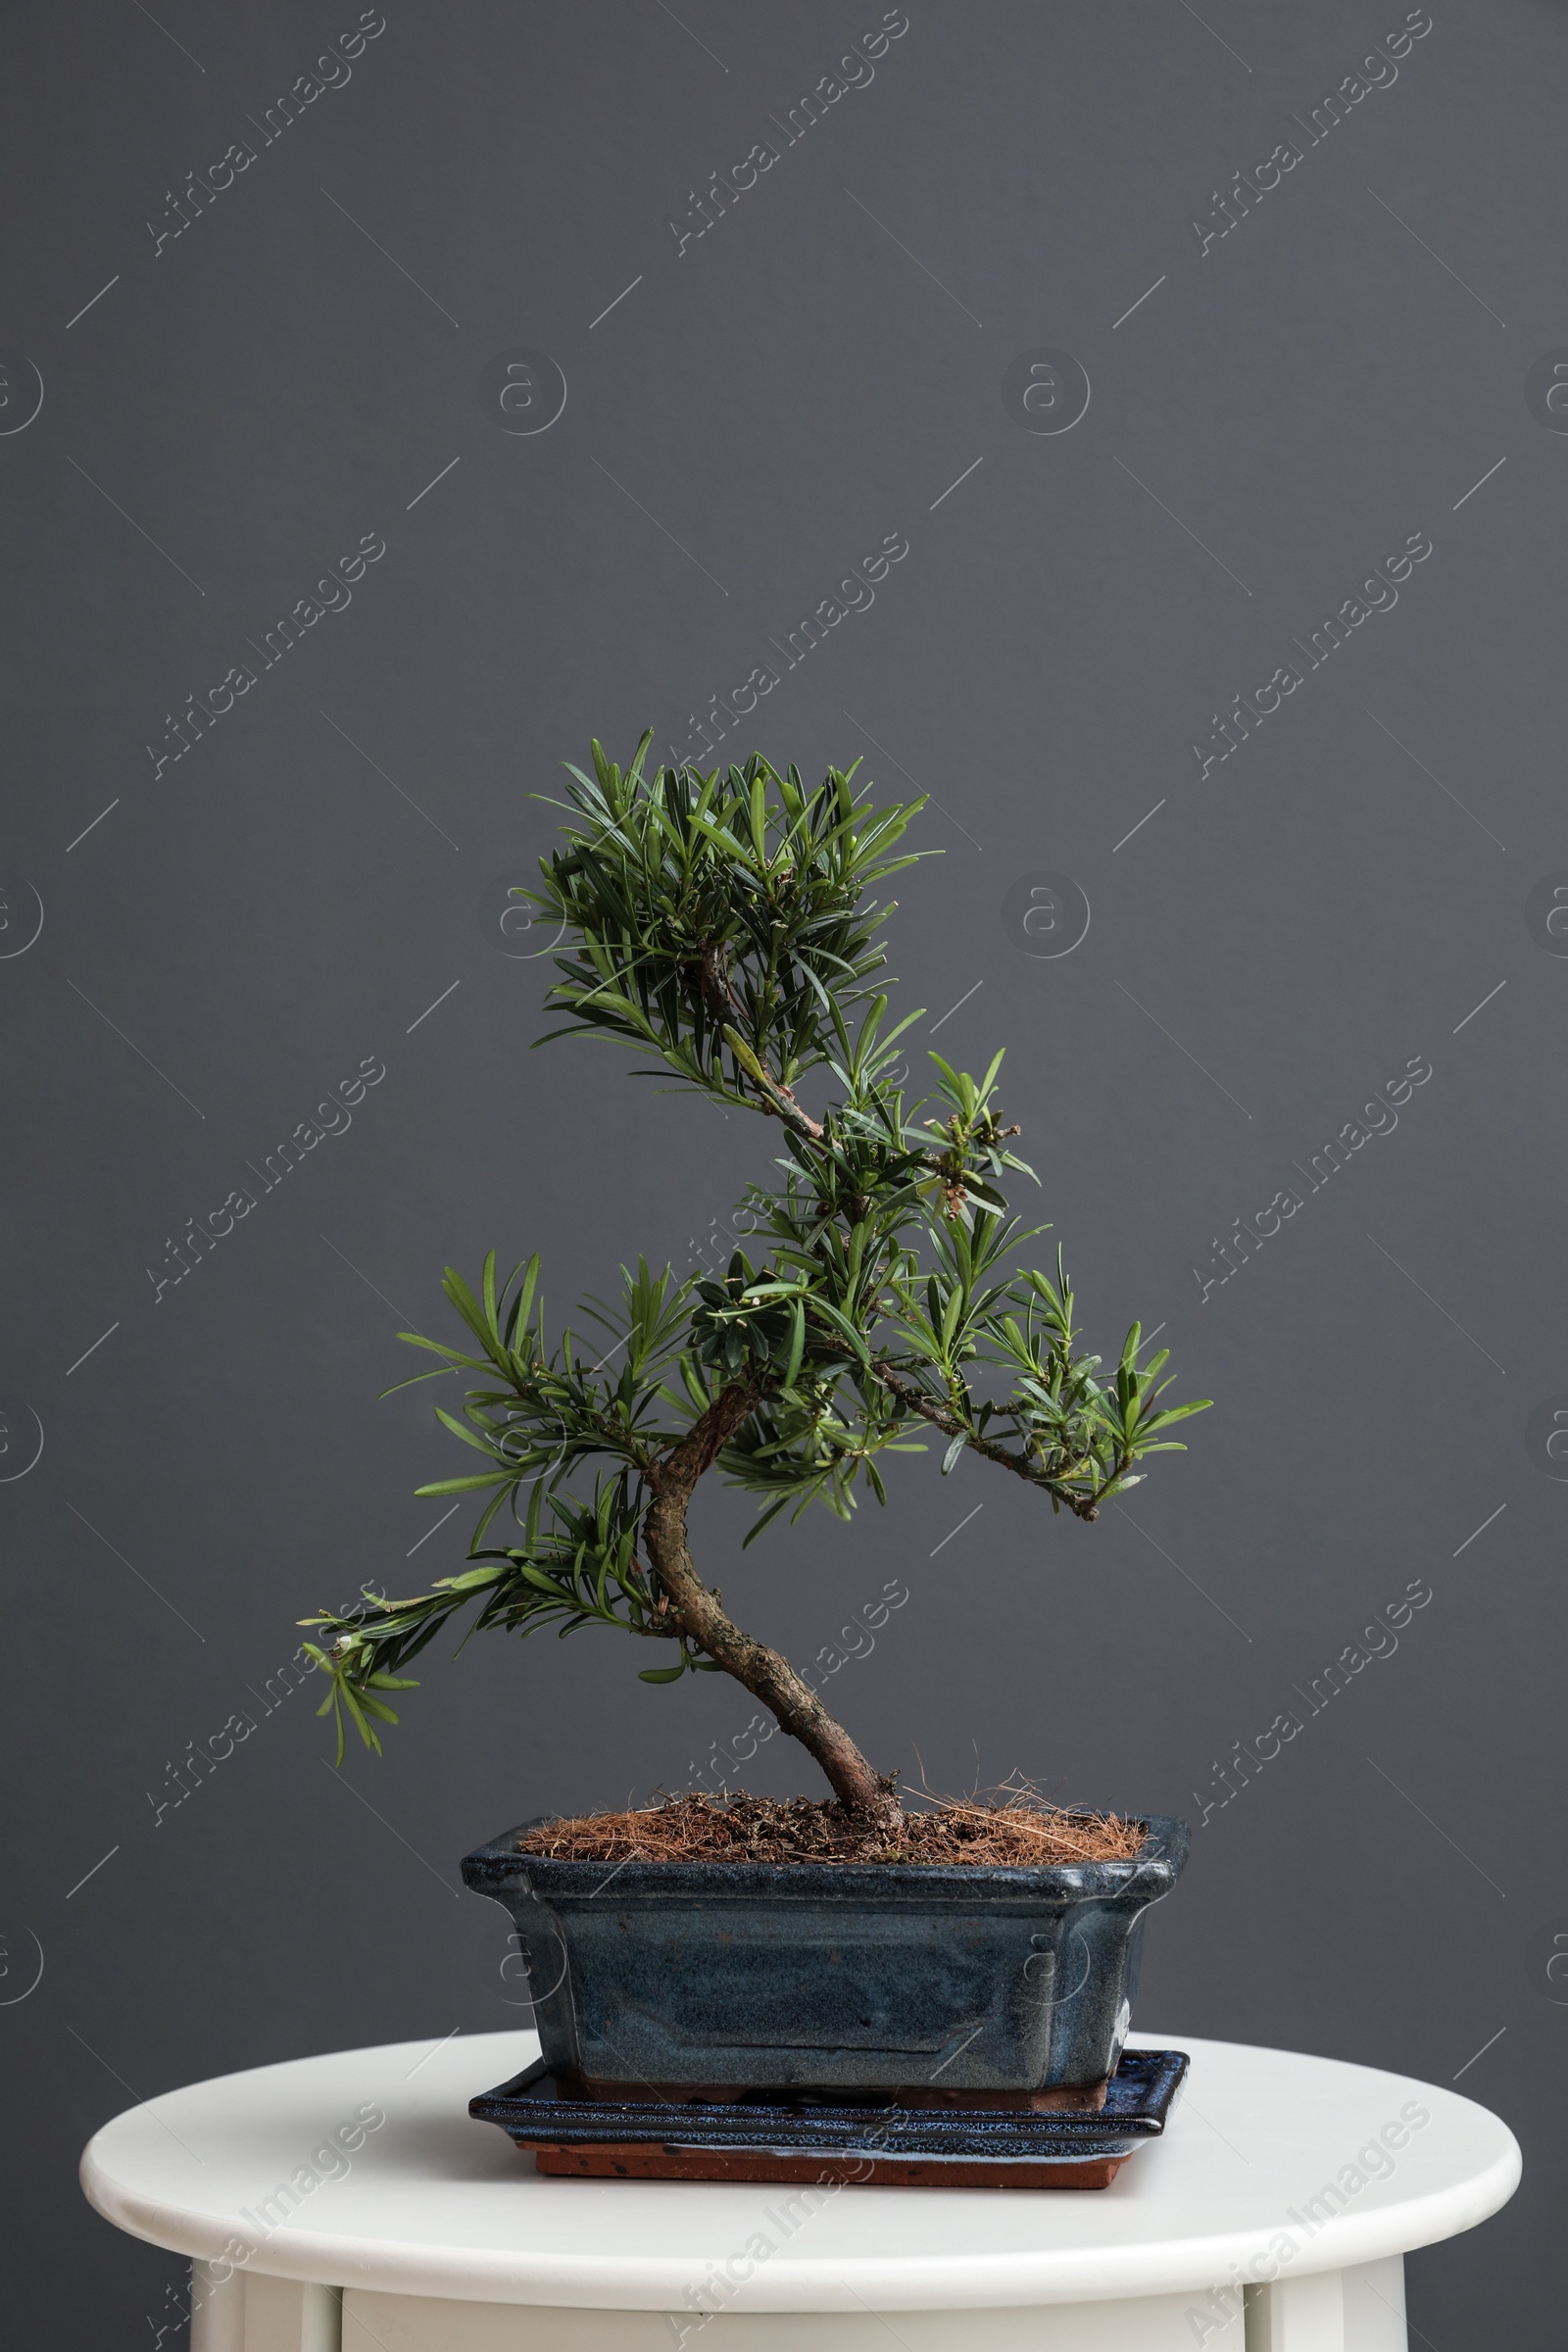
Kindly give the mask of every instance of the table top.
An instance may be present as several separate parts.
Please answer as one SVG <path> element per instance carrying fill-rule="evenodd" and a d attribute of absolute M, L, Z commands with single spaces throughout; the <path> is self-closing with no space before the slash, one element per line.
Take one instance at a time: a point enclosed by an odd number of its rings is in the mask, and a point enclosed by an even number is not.
<path fill-rule="evenodd" d="M 512 2078 L 538 2054 L 535 2035 L 517 2032 L 391 2045 L 293 2061 L 197 2083 L 124 2112 L 96 2133 L 81 2158 L 82 2186 L 99 2213 L 125 2230 L 172 2250 L 278 2276 L 403 2294 L 552 2306 L 668 2310 L 719 2273 L 728 2311 L 958 2309 L 1170 2294 L 1231 2278 L 1339 2269 L 1436 2241 L 1477 2225 L 1506 2202 L 1521 2177 L 1518 2144 L 1499 2119 L 1452 2091 L 1339 2061 L 1176 2035 L 1135 2034 L 1134 2046 L 1186 2048 L 1193 2060 L 1187 2087 L 1162 2138 L 1139 2150 L 1106 2191 L 995 2191 L 543 2179 L 495 2126 L 468 2119 L 467 2098 Z"/>

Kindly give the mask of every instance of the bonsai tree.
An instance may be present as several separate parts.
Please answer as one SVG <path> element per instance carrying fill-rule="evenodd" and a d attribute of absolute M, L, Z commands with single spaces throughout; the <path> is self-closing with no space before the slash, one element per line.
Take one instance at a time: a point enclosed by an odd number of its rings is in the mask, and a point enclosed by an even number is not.
<path fill-rule="evenodd" d="M 895 1790 L 786 1657 L 741 1628 L 694 1561 L 687 1517 L 698 1483 L 711 1471 L 760 1498 L 748 1544 L 786 1510 L 794 1521 L 814 1501 L 848 1519 L 862 1487 L 884 1502 L 883 1457 L 940 1445 L 944 1477 L 967 1450 L 1089 1522 L 1200 1404 L 1158 1405 L 1165 1349 L 1142 1366 L 1136 1322 L 1109 1376 L 1077 1348 L 1073 1298 L 1057 1252 L 1054 1276 L 1017 1260 L 1035 1235 L 1009 1213 L 1004 1181 L 1034 1174 L 1013 1152 L 996 1097 L 1001 1052 L 978 1082 L 933 1053 L 934 1092 L 911 1103 L 900 1086 L 901 1041 L 922 1014 L 889 1025 L 878 888 L 915 858 L 898 849 L 924 801 L 876 808 L 836 769 L 813 791 L 759 757 L 705 777 L 689 766 L 647 772 L 648 735 L 625 772 L 593 744 L 594 775 L 570 767 L 564 846 L 540 862 L 541 888 L 522 893 L 559 931 L 551 1034 L 627 1047 L 677 1086 L 772 1122 L 782 1146 L 772 1185 L 751 1185 L 742 1205 L 758 1257 L 738 1250 L 722 1277 L 623 1269 L 618 1302 L 584 1301 L 596 1337 L 547 1328 L 537 1252 L 499 1283 L 492 1251 L 476 1293 L 451 1268 L 443 1288 L 472 1339 L 461 1349 L 414 1333 L 399 1336 L 441 1360 L 423 1379 L 471 1375 L 462 1416 L 438 1406 L 437 1417 L 481 1462 L 417 1490 L 420 1495 L 486 1494 L 466 1568 L 413 1597 L 310 1618 L 343 1754 L 344 1715 L 379 1753 L 378 1726 L 399 1720 L 385 1695 L 412 1686 L 401 1670 L 460 1612 L 477 1607 L 472 1630 L 611 1627 L 663 1647 L 645 1682 L 720 1669 L 738 1680 L 814 1758 L 856 1829 L 895 1837 L 903 1817 Z"/>

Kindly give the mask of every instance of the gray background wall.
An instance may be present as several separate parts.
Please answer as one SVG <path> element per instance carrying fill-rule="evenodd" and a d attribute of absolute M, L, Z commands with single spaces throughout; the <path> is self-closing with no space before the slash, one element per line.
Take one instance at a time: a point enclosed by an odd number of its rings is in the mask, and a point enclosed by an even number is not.
<path fill-rule="evenodd" d="M 1546 2333 L 1564 2031 L 1545 1965 L 1567 1919 L 1560 1810 L 1563 1469 L 1544 1449 L 1561 1388 L 1562 948 L 1531 892 L 1568 867 L 1560 749 L 1566 438 L 1531 367 L 1568 343 L 1560 161 L 1568 30 L 1560 5 L 1435 0 L 1432 28 L 1314 144 L 1309 114 L 1405 16 L 1351 0 L 1026 6 L 909 0 L 908 28 L 792 144 L 787 113 L 881 17 L 875 5 L 387 5 L 385 28 L 269 144 L 265 112 L 356 20 L 352 7 L 9 6 L 4 12 L 6 647 L 6 1403 L 8 2212 L 19 2342 L 139 2344 L 180 2266 L 98 2223 L 74 2185 L 80 2142 L 133 2096 L 300 2051 L 516 2023 L 502 1913 L 455 1889 L 459 1854 L 517 1817 L 672 1788 L 750 1713 L 711 1679 L 657 1690 L 605 1640 L 433 1657 L 387 1753 L 332 1775 L 308 1692 L 262 1710 L 309 1607 L 458 1565 L 467 1523 L 411 1495 L 455 1465 L 423 1393 L 375 1401 L 411 1366 L 397 1327 L 443 1328 L 440 1267 L 541 1248 L 559 1306 L 638 1250 L 692 1265 L 769 1143 L 572 1048 L 530 1059 L 548 965 L 502 951 L 496 894 L 548 845 L 557 762 L 655 728 L 662 748 L 769 662 L 779 682 L 721 744 L 935 794 L 897 924 L 895 969 L 970 1067 L 1005 1041 L 1007 1089 L 1096 1335 L 1163 1322 L 1183 1388 L 1220 1402 L 1122 1514 L 1067 1525 L 973 1466 L 912 1465 L 889 1508 L 732 1554 L 744 1521 L 722 1496 L 702 1505 L 714 1572 L 754 1626 L 808 1658 L 893 1574 L 912 1597 L 835 1690 L 871 1754 L 941 1790 L 1031 1772 L 1054 1794 L 1188 1815 L 1191 1874 L 1151 1934 L 1141 2023 L 1322 2051 L 1450 2082 L 1499 2109 L 1526 2144 L 1526 2187 L 1486 2230 L 1411 2260 L 1412 2318 L 1436 2351 Z M 1070 956 L 1023 953 L 1011 886 L 1046 869 L 1071 877 L 1093 917 Z M 270 1192 L 250 1171 L 366 1058 L 385 1066 L 345 1126 Z M 1317 669 L 1292 649 L 1413 533 L 1433 551 Z M 1072 355 L 1093 395 L 1069 432 L 1023 416 L 1008 366 L 1044 348 Z M 909 554 L 793 668 L 772 649 L 891 533 Z M 1432 1074 L 1317 1192 L 1293 1173 L 1415 1056 Z M 386 553 L 270 669 L 253 647 L 366 534 Z M 1189 740 L 1289 661 L 1303 682 L 1232 757 L 1201 773 Z M 1316 1715 L 1298 1695 L 1414 1580 L 1432 1598 Z M 549 355 L 567 400 L 545 431 L 513 431 L 498 395 L 515 351 Z M 690 195 L 763 140 L 779 160 L 699 239 Z M 1289 138 L 1302 159 L 1223 239 L 1215 196 Z M 1290 1185 L 1303 1204 L 1223 1283 L 1214 1246 Z M 177 760 L 172 718 L 245 662 L 257 683 Z M 177 1807 L 170 1770 L 240 1711 L 258 1728 Z M 1292 1708 L 1302 1730 L 1227 1803 L 1219 1767 Z M 247 1184 L 258 1203 L 176 1283 L 180 1236 Z M 256 159 L 176 236 L 180 189 L 240 140 Z M 776 1743 L 749 1775 L 779 1793 L 812 1781 Z M 533 362 L 541 423 L 560 385 Z"/>

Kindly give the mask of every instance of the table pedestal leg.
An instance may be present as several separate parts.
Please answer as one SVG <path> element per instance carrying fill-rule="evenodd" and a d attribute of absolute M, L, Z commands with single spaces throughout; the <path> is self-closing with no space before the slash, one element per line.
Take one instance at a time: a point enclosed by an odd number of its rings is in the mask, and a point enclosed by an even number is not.
<path fill-rule="evenodd" d="M 1249 2293 L 1246 2315 L 1246 2352 L 1407 2352 L 1402 2257 L 1397 2255 L 1339 2272 L 1325 2272 L 1282 2278 Z"/>
<path fill-rule="evenodd" d="M 191 2300 L 190 2352 L 245 2352 L 244 2277 L 229 2265 L 221 2266 L 221 2274 L 209 2263 L 193 2259 L 191 2266 Z"/>
<path fill-rule="evenodd" d="M 331 2286 L 300 2282 L 232 2270 L 220 2280 L 209 2264 L 192 2263 L 192 2288 L 190 2352 L 342 2352 L 341 2292 Z"/>

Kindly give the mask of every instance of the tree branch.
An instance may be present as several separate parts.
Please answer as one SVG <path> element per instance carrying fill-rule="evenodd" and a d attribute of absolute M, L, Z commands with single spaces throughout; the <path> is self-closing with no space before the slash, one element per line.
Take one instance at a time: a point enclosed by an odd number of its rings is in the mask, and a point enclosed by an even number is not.
<path fill-rule="evenodd" d="M 912 1410 L 951 1437 L 962 1437 L 970 1448 L 996 1464 L 1007 1468 L 1029 1484 L 1051 1485 L 1027 1460 L 973 1431 L 956 1413 L 928 1395 L 883 1360 L 874 1360 L 871 1369 L 884 1386 Z M 1087 1522 L 1098 1519 L 1098 1506 L 1093 1499 L 1062 1493 L 1060 1497 L 1074 1513 Z"/>

